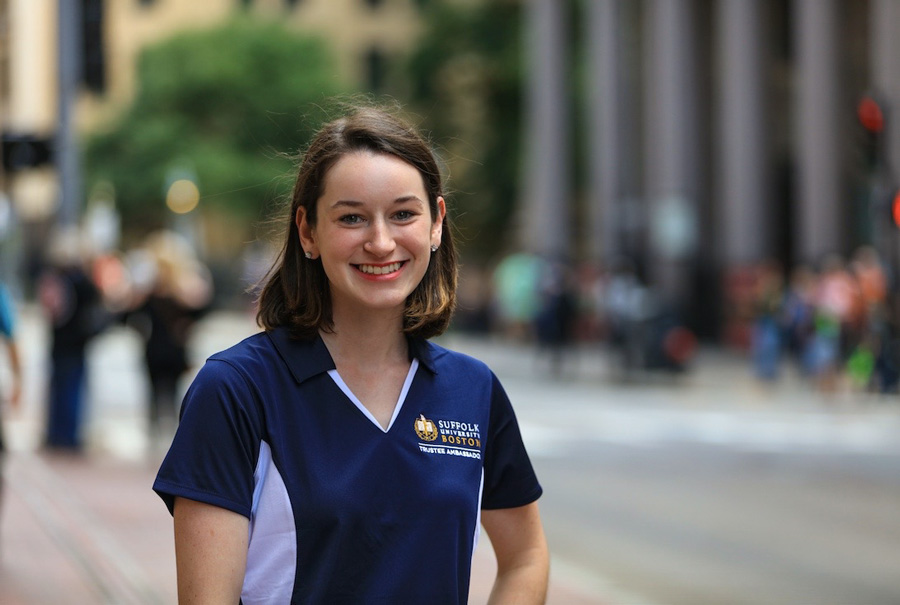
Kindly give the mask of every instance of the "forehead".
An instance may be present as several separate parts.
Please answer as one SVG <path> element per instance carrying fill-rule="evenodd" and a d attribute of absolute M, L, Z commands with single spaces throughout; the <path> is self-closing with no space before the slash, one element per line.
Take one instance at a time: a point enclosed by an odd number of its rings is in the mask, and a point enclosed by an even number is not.
<path fill-rule="evenodd" d="M 403 190 L 405 194 L 412 193 L 418 194 L 425 192 L 424 180 L 418 169 L 408 162 L 394 155 L 364 150 L 351 152 L 342 156 L 328 169 L 323 178 L 322 197 L 327 197 L 343 192 L 367 192 L 372 194 Z"/>

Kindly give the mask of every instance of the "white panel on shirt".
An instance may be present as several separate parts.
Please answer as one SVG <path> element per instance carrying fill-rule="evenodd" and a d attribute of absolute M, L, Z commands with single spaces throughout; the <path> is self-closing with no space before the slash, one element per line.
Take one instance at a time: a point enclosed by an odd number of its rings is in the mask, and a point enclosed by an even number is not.
<path fill-rule="evenodd" d="M 472 557 L 474 560 L 474 554 L 479 542 L 481 527 L 481 506 L 483 494 L 484 480 L 484 469 L 482 468 L 477 504 L 477 508 L 475 528 L 472 553 Z"/>
<path fill-rule="evenodd" d="M 359 410 L 375 425 L 384 432 L 388 432 L 396 419 L 401 409 L 416 372 L 419 364 L 417 359 L 413 359 L 411 365 L 389 423 L 387 428 L 382 427 L 378 421 L 352 392 L 340 376 L 336 369 L 328 371 L 328 374 L 342 391 Z"/>
<path fill-rule="evenodd" d="M 292 594 L 297 564 L 296 531 L 290 499 L 282 477 L 273 461 L 270 447 L 264 440 L 260 446 L 259 458 L 254 475 L 254 488 L 249 529 L 249 540 L 247 564 L 241 597 L 243 605 L 259 605 L 290 602 Z"/>

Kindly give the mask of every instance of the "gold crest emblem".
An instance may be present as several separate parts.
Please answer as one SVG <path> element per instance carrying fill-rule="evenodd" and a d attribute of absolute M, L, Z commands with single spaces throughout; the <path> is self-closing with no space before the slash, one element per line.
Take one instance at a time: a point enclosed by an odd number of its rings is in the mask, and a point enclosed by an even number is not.
<path fill-rule="evenodd" d="M 415 420 L 414 427 L 417 436 L 424 441 L 430 442 L 436 440 L 438 436 L 438 430 L 433 421 L 426 418 L 420 413 L 420 417 Z"/>

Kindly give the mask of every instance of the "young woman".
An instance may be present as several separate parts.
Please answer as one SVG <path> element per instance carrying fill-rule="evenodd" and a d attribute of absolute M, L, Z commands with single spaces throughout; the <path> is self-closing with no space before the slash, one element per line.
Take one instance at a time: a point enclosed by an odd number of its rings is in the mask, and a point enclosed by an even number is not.
<path fill-rule="evenodd" d="M 325 126 L 316 134 L 301 164 L 292 195 L 289 224 L 282 252 L 260 295 L 258 319 L 264 331 L 209 359 L 186 394 L 179 429 L 154 485 L 174 516 L 179 601 L 183 603 L 449 603 L 466 604 L 472 556 L 481 524 L 489 535 L 499 563 L 491 600 L 496 603 L 543 603 L 547 587 L 548 553 L 537 505 L 541 490 L 526 453 L 511 405 L 496 377 L 483 363 L 426 341 L 446 329 L 455 303 L 457 263 L 438 165 L 428 145 L 415 130 L 389 112 L 360 107 Z"/>

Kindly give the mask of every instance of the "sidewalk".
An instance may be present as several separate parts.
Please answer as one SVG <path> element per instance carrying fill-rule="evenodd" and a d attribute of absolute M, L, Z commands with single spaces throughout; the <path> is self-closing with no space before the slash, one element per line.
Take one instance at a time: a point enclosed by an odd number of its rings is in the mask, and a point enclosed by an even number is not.
<path fill-rule="evenodd" d="M 6 468 L 6 493 L 0 532 L 0 603 L 7 605 L 81 604 L 146 605 L 176 603 L 175 570 L 171 519 L 163 504 L 150 489 L 155 472 L 155 465 L 93 455 L 81 457 L 43 455 L 30 452 L 18 452 L 8 457 Z M 496 568 L 487 539 L 479 545 L 474 559 L 470 603 L 486 603 Z M 598 604 L 606 601 L 584 593 L 553 578 L 548 603 L 561 605 Z"/>
<path fill-rule="evenodd" d="M 0 543 L 0 604 L 19 605 L 62 603 L 81 604 L 159 604 L 175 602 L 175 576 L 171 521 L 167 512 L 149 489 L 155 471 L 148 465 L 95 456 L 76 457 L 41 455 L 29 452 L 16 452 L 7 459 L 5 499 Z"/>
<path fill-rule="evenodd" d="M 81 457 L 44 455 L 37 449 L 43 425 L 43 383 L 46 375 L 45 328 L 29 310 L 23 313 L 22 345 L 26 379 L 26 400 L 21 414 L 5 423 L 10 451 L 5 462 L 5 499 L 0 517 L 0 605 L 86 604 L 150 604 L 175 602 L 175 571 L 171 516 L 150 488 L 163 452 L 149 452 L 144 435 L 142 394 L 144 386 L 138 341 L 127 329 L 114 330 L 99 339 L 90 357 L 91 398 L 88 453 Z M 441 342 L 482 358 L 520 394 L 523 413 L 528 407 L 528 390 L 543 403 L 564 384 L 567 396 L 585 399 L 575 403 L 604 416 L 605 424 L 621 438 L 620 422 L 629 427 L 637 423 L 646 431 L 676 430 L 678 439 L 694 430 L 701 438 L 720 439 L 723 427 L 731 438 L 744 438 L 752 446 L 802 438 L 813 445 L 845 434 L 849 448 L 888 447 L 883 441 L 896 435 L 900 412 L 899 397 L 842 393 L 825 398 L 788 371 L 782 380 L 765 388 L 753 379 L 747 361 L 738 355 L 705 349 L 691 371 L 679 376 L 642 375 L 631 385 L 611 382 L 610 358 L 598 347 L 579 349 L 567 363 L 567 376 L 561 381 L 541 374 L 533 347 L 515 347 L 498 340 L 452 335 Z M 551 573 L 550 605 L 612 605 L 611 592 L 560 564 Z M 251 319 L 236 313 L 211 316 L 195 334 L 197 361 L 255 331 Z M 475 554 L 470 603 L 477 604 L 487 600 L 496 566 L 485 536 Z M 536 452 L 542 447 L 539 438 L 528 442 Z M 603 405 L 595 403 L 600 390 L 607 396 Z"/>
<path fill-rule="evenodd" d="M 38 318 L 25 310 L 22 328 L 22 344 L 26 378 L 26 402 L 20 415 L 6 423 L 11 449 L 4 462 L 4 500 L 0 517 L 0 605 L 84 604 L 145 605 L 176 603 L 174 552 L 171 515 L 150 488 L 163 452 L 149 452 L 143 434 L 143 408 L 140 401 L 139 367 L 134 339 L 125 331 L 110 333 L 90 356 L 92 393 L 87 452 L 82 457 L 41 453 L 38 448 L 42 426 L 42 382 L 46 372 L 43 348 L 46 334 Z M 213 318 L 199 335 L 201 357 L 239 338 L 242 332 L 254 330 L 241 316 Z M 486 603 L 496 568 L 489 542 L 484 535 L 474 558 L 470 603 Z M 552 576 L 548 604 L 585 605 L 609 603 L 597 595 L 587 594 L 574 583 Z"/>

